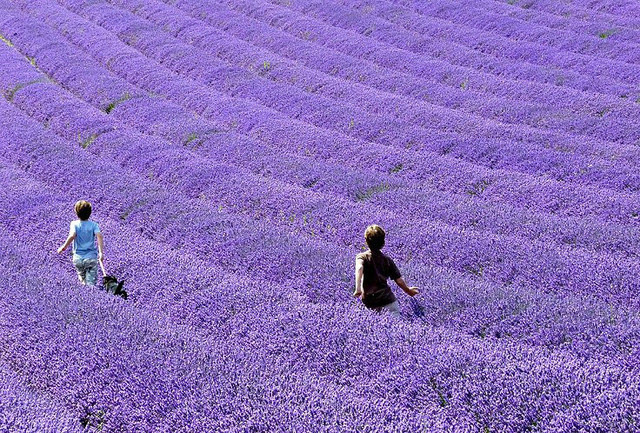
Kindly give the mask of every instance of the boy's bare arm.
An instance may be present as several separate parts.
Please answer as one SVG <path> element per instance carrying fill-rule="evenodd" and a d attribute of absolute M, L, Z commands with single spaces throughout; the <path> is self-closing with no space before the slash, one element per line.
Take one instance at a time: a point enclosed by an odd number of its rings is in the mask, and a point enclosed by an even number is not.
<path fill-rule="evenodd" d="M 103 253 L 104 245 L 104 240 L 103 236 L 101 232 L 97 232 L 99 233 L 96 233 L 96 237 L 98 245 L 98 259 L 102 261 L 104 257 Z"/>
<path fill-rule="evenodd" d="M 76 237 L 76 235 L 75 233 L 71 234 L 71 232 L 62 246 L 58 248 L 57 253 L 59 254 L 66 250 Z"/>
<path fill-rule="evenodd" d="M 399 278 L 395 280 L 396 284 L 408 295 L 413 297 L 414 296 L 419 293 L 419 291 L 418 287 L 409 287 L 406 283 L 403 277 L 399 277 Z"/>
<path fill-rule="evenodd" d="M 363 265 L 361 260 L 356 259 L 355 272 L 355 290 L 353 296 L 357 297 L 361 297 L 363 293 L 362 288 L 362 283 L 364 271 Z"/>

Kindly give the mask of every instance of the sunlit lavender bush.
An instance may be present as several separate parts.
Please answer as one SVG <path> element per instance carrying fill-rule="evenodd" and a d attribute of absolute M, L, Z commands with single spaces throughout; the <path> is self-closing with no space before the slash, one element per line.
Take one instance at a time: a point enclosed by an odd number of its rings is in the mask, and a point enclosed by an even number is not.
<path fill-rule="evenodd" d="M 0 277 L 0 431 L 19 432 L 305 432 L 638 432 L 640 428 L 640 6 L 630 1 L 477 0 L 473 2 L 381 0 L 0 0 Z M 399 294 L 401 318 L 368 311 L 353 296 L 353 257 L 364 248 L 363 229 L 373 222 L 387 229 L 386 251 L 421 293 L 413 299 Z M 73 202 L 88 199 L 105 236 L 107 269 L 126 283 L 127 300 L 77 282 L 70 257 L 54 254 L 73 218 Z"/>

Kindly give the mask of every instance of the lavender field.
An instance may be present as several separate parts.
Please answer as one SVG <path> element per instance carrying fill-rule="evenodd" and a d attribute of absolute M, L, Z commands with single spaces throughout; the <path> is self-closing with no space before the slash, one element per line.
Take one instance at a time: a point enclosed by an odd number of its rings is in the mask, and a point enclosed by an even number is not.
<path fill-rule="evenodd" d="M 0 417 L 0 432 L 640 432 L 640 3 L 633 0 L 67 0 L 0 0 Z M 354 256 L 365 248 L 363 232 L 373 222 L 388 232 L 385 250 L 421 293 L 413 299 L 397 291 L 402 318 L 368 311 L 354 296 Z M 105 238 L 105 265 L 126 282 L 127 301 L 78 282 L 69 256 L 54 253 L 67 234 L 76 199 L 90 200 Z"/>

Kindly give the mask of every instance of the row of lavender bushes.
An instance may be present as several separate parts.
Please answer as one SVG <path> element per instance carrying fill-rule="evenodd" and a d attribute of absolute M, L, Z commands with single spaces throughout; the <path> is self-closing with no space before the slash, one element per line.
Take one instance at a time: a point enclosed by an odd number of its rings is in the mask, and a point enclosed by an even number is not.
<path fill-rule="evenodd" d="M 214 63 L 194 63 L 191 71 L 178 63 L 165 70 L 148 38 L 182 48 L 140 21 L 118 21 L 127 29 L 143 24 L 144 31 L 124 38 L 144 54 L 128 48 L 116 38 L 88 22 L 83 40 L 74 30 L 79 19 L 56 7 L 32 9 L 25 3 L 19 5 L 62 31 L 59 35 L 10 6 L 0 27 L 15 46 L 2 45 L 0 120 L 2 128 L 0 244 L 3 275 L 14 295 L 2 300 L 3 317 L 15 332 L 2 334 L 2 363 L 29 383 L 20 399 L 29 403 L 35 394 L 61 414 L 51 431 L 74 417 L 81 428 L 112 431 L 220 429 L 373 431 L 382 424 L 401 430 L 484 431 L 606 429 L 611 421 L 623 431 L 632 431 L 638 420 L 638 397 L 636 292 L 636 195 L 548 180 L 508 170 L 491 170 L 449 157 L 426 161 L 432 154 L 424 150 L 405 151 L 400 145 L 350 137 L 330 127 L 292 120 L 291 113 L 251 101 L 251 95 L 216 91 L 192 72 Z M 390 229 L 389 249 L 425 292 L 419 302 L 403 302 L 404 321 L 396 321 L 361 311 L 349 303 L 352 257 L 360 248 L 361 229 L 373 216 Z M 92 197 L 105 232 L 110 234 L 110 267 L 128 279 L 132 297 L 129 303 L 74 285 L 70 263 L 41 254 L 56 249 L 51 233 L 64 237 L 72 203 L 79 195 Z M 578 223 L 585 224 L 572 243 L 534 241 L 541 228 L 515 235 L 504 228 L 505 220 L 515 229 L 529 222 L 498 211 L 504 201 L 518 215 L 538 221 L 566 234 Z M 437 217 L 421 206 L 432 193 L 468 209 L 485 205 L 485 227 L 473 222 L 462 228 L 456 211 L 447 212 L 434 200 L 426 209 L 441 207 Z M 519 179 L 555 193 L 554 215 L 533 196 L 525 204 L 508 196 Z M 87 9 L 66 5 L 118 33 L 110 18 L 132 17 L 99 4 Z M 7 412 L 16 426 L 28 419 L 22 404 Z M 508 177 L 485 185 L 477 181 L 502 175 Z M 21 242 L 26 229 L 34 239 L 28 246 Z M 414 197 L 407 211 L 399 197 Z M 521 186 L 514 194 L 524 199 L 528 191 Z M 46 414 L 29 425 L 46 425 Z M 184 94 L 202 96 L 185 102 Z"/>

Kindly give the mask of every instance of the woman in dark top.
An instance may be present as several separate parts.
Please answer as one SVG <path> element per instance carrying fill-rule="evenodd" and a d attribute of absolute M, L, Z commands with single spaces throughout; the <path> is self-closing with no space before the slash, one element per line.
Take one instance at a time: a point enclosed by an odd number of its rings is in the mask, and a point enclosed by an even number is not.
<path fill-rule="evenodd" d="M 370 250 L 356 256 L 355 276 L 356 280 L 356 285 L 354 296 L 360 297 L 365 306 L 377 311 L 386 310 L 391 312 L 395 315 L 399 315 L 399 309 L 397 299 L 386 281 L 390 278 L 410 296 L 415 296 L 418 292 L 418 287 L 409 287 L 402 277 L 399 270 L 391 258 L 381 252 L 385 242 L 385 232 L 379 225 L 370 225 L 365 232 L 365 240 Z"/>

